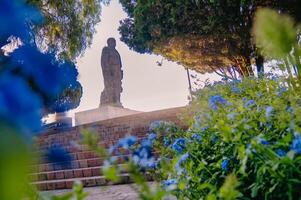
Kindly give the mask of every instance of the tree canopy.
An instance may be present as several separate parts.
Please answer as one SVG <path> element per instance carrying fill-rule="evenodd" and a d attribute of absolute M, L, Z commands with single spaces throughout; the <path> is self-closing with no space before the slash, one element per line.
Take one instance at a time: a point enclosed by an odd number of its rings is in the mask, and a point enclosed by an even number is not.
<path fill-rule="evenodd" d="M 95 26 L 100 21 L 101 7 L 102 3 L 106 4 L 109 0 L 68 0 L 64 1 L 50 0 L 27 0 L 28 3 L 37 7 L 43 16 L 43 23 L 37 24 L 33 24 L 32 29 L 33 32 L 32 37 L 35 45 L 37 45 L 41 51 L 55 54 L 58 60 L 67 60 L 75 62 L 75 59 L 83 53 L 85 49 L 91 45 L 92 39 L 95 32 Z M 75 108 L 79 105 L 82 94 L 82 85 L 77 81 L 67 86 L 60 94 L 59 94 L 47 100 L 45 109 L 47 113 L 62 112 Z M 62 76 L 69 76 L 66 74 Z"/>
<path fill-rule="evenodd" d="M 279 1 L 277 0 L 255 0 L 251 1 L 233 0 L 212 0 L 194 1 L 190 0 L 186 1 L 178 0 L 140 0 L 136 1 L 128 0 L 120 0 L 124 10 L 128 13 L 128 17 L 122 21 L 119 30 L 121 34 L 121 40 L 127 44 L 130 48 L 140 53 L 153 53 L 161 55 L 168 59 L 179 63 L 186 67 L 190 68 L 202 73 L 214 71 L 218 68 L 234 67 L 243 75 L 248 75 L 252 74 L 251 63 L 251 59 L 256 57 L 256 50 L 252 40 L 251 31 L 254 13 L 258 7 L 271 7 L 283 12 L 287 12 L 300 20 L 301 9 L 298 5 L 298 0 Z"/>
<path fill-rule="evenodd" d="M 95 32 L 95 25 L 100 21 L 101 7 L 101 3 L 108 3 L 108 0 L 66 0 L 62 1 L 52 0 L 28 0 L 28 3 L 36 5 L 41 11 L 44 17 L 44 23 L 39 25 L 34 26 L 35 41 L 42 51 L 53 52 L 57 52 L 58 58 L 63 59 L 75 60 L 75 58 L 82 54 L 85 49 L 91 45 L 92 39 Z"/>

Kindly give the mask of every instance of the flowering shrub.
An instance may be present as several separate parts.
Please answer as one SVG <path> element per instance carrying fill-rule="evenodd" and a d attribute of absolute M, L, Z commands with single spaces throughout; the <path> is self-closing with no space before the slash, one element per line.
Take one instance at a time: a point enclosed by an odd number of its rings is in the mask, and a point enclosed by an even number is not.
<path fill-rule="evenodd" d="M 29 162 L 30 158 L 29 155 L 32 138 L 41 129 L 41 117 L 51 111 L 64 111 L 71 106 L 66 102 L 57 103 L 57 98 L 65 88 L 71 88 L 78 84 L 77 79 L 78 72 L 73 63 L 66 61 L 57 61 L 54 54 L 43 54 L 37 47 L 33 41 L 31 26 L 43 23 L 43 17 L 38 9 L 29 5 L 27 1 L 23 0 L 1 0 L 0 11 L 0 99 L 0 126 L 1 130 L 0 139 L 0 199 L 7 200 L 18 200 L 27 197 L 31 187 L 28 182 Z M 50 160 L 60 159 L 69 164 L 70 158 L 65 150 L 56 148 L 51 150 L 48 154 Z"/>
<path fill-rule="evenodd" d="M 301 111 L 300 92 L 287 87 L 286 81 L 280 78 L 276 80 L 267 80 L 247 79 L 241 82 L 234 82 L 209 86 L 201 90 L 190 107 L 190 113 L 194 113 L 190 121 L 190 127 L 187 131 L 179 130 L 175 133 L 171 133 L 164 137 L 165 133 L 159 130 L 158 137 L 165 138 L 157 141 L 156 147 L 161 153 L 159 166 L 164 166 L 157 170 L 168 187 L 172 183 L 177 186 L 172 192 L 180 198 L 199 199 L 224 197 L 227 181 L 232 181 L 232 184 L 228 185 L 227 191 L 233 191 L 233 196 L 227 193 L 227 199 L 234 199 L 240 197 L 250 199 L 298 199 L 301 194 L 299 189 L 301 185 L 301 132 L 300 128 L 301 120 L 300 115 Z"/>

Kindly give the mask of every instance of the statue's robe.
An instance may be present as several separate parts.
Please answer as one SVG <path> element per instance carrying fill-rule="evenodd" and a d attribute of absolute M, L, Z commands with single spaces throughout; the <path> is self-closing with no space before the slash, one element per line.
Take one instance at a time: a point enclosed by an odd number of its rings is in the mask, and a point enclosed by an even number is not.
<path fill-rule="evenodd" d="M 104 81 L 104 85 L 105 87 L 101 95 L 101 101 L 100 105 L 110 105 L 115 106 L 122 107 L 122 105 L 120 101 L 120 95 L 122 91 L 122 82 L 121 82 L 123 78 L 122 65 L 120 56 L 117 50 L 113 48 L 105 47 L 104 47 L 102 51 L 101 60 L 101 64 Z"/>

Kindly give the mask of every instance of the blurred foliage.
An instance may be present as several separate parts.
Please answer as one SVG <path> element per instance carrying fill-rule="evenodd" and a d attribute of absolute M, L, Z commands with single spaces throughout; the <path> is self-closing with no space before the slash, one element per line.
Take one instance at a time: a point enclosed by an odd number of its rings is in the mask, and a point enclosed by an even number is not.
<path fill-rule="evenodd" d="M 26 0 L 31 4 L 36 5 L 41 11 L 44 17 L 44 24 L 34 26 L 35 43 L 43 50 L 49 52 L 55 52 L 60 59 L 67 59 L 75 61 L 76 58 L 83 53 L 85 49 L 91 45 L 92 39 L 95 32 L 95 27 L 98 22 L 100 22 L 101 8 L 102 3 L 108 4 L 109 0 L 69 0 L 65 1 L 49 0 Z"/>
<path fill-rule="evenodd" d="M 0 13 L 0 79 L 0 126 L 1 130 L 0 139 L 0 200 L 7 200 L 36 199 L 43 199 L 30 182 L 28 174 L 33 156 L 31 153 L 33 138 L 41 129 L 41 120 L 44 114 L 60 110 L 64 110 L 72 108 L 74 100 L 56 102 L 58 96 L 63 95 L 68 98 L 70 98 L 68 91 L 82 89 L 77 80 L 78 73 L 74 63 L 64 60 L 58 61 L 54 52 L 42 53 L 38 47 L 32 42 L 33 38 L 31 32 L 33 27 L 42 25 L 44 19 L 40 12 L 36 7 L 29 4 L 24 0 L 1 0 Z M 81 95 L 81 91 L 77 91 L 77 96 Z"/>
<path fill-rule="evenodd" d="M 281 1 L 275 0 L 264 0 L 246 1 L 238 0 L 224 1 L 216 0 L 194 1 L 190 0 L 186 1 L 176 0 L 178 1 L 162 0 L 158 1 L 146 0 L 119 0 L 128 14 L 128 18 L 122 21 L 119 30 L 122 36 L 121 40 L 127 44 L 130 48 L 140 53 L 153 53 L 161 55 L 169 60 L 175 61 L 187 67 L 202 73 L 215 71 L 218 68 L 226 68 L 235 66 L 237 71 L 242 75 L 246 76 L 252 74 L 251 63 L 252 58 L 256 58 L 257 52 L 250 33 L 254 14 L 258 7 L 270 7 L 275 8 L 282 12 L 287 12 L 294 16 L 297 20 L 301 20 L 300 8 L 298 0 Z"/>
<path fill-rule="evenodd" d="M 257 45 L 264 55 L 272 59 L 276 59 L 281 61 L 285 64 L 283 66 L 287 71 L 292 78 L 293 75 L 292 70 L 295 74 L 299 75 L 301 68 L 301 64 L 300 60 L 301 58 L 300 35 L 300 30 L 301 24 L 297 24 L 292 18 L 286 15 L 281 15 L 275 11 L 267 9 L 262 9 L 257 12 L 255 19 L 255 22 L 253 30 L 255 37 Z M 299 80 L 301 78 L 298 76 Z"/>
<path fill-rule="evenodd" d="M 20 132 L 18 130 L 11 127 L 1 122 L 0 127 L 1 127 L 0 146 L 0 199 L 5 200 L 19 200 L 23 198 L 27 192 L 27 187 L 26 183 L 28 182 L 27 171 L 28 173 L 29 159 L 28 148 L 24 142 L 23 138 L 20 136 Z"/>

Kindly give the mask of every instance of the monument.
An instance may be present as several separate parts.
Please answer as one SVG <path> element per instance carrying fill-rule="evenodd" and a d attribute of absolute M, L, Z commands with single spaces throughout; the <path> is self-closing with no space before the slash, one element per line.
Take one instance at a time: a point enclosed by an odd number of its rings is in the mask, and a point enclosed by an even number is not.
<path fill-rule="evenodd" d="M 103 48 L 101 56 L 101 64 L 102 72 L 104 80 L 104 89 L 102 93 L 101 94 L 100 107 L 103 106 L 110 106 L 123 107 L 120 101 L 120 97 L 122 90 L 122 83 L 123 75 L 121 59 L 119 54 L 117 50 L 115 49 L 116 45 L 116 40 L 113 38 L 109 38 L 107 41 L 107 46 Z"/>
<path fill-rule="evenodd" d="M 119 117 L 140 113 L 141 112 L 124 108 L 121 102 L 121 94 L 123 90 L 122 85 L 123 74 L 122 67 L 121 57 L 119 53 L 116 49 L 116 40 L 113 38 L 109 38 L 107 41 L 107 45 L 102 49 L 101 58 L 101 70 L 103 75 L 104 87 L 100 97 L 100 101 L 99 108 L 94 109 L 81 112 L 75 113 L 75 126 L 80 125 L 114 118 Z"/>

